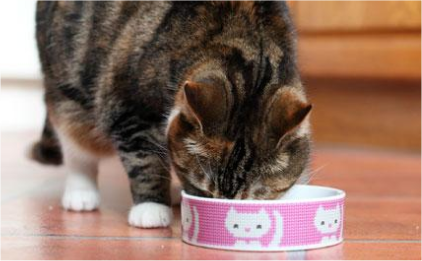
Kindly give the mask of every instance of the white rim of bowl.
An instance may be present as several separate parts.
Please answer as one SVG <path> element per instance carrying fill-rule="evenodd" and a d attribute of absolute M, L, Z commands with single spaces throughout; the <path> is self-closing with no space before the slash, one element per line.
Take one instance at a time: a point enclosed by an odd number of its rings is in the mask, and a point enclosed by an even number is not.
<path fill-rule="evenodd" d="M 323 190 L 329 191 L 335 193 L 335 195 L 323 197 L 319 197 L 304 199 L 293 199 L 285 200 L 281 199 L 267 200 L 250 200 L 230 199 L 208 198 L 196 196 L 187 194 L 183 189 L 181 193 L 183 198 L 191 199 L 200 201 L 204 201 L 216 203 L 235 204 L 269 204 L 273 205 L 295 203 L 306 203 L 326 201 L 332 201 L 345 198 L 346 194 L 343 190 L 338 189 L 329 187 L 312 185 L 294 185 L 297 187 L 303 188 L 305 189 L 309 187 L 316 188 Z"/>

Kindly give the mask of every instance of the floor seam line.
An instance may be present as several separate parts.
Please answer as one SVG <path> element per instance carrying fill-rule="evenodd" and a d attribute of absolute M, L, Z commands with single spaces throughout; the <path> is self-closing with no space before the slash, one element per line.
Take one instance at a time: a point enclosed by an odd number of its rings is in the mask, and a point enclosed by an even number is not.
<path fill-rule="evenodd" d="M 409 240 L 403 239 L 405 240 L 386 239 L 382 240 L 383 239 L 345 239 L 344 242 L 355 243 L 421 243 L 422 241 L 420 240 L 414 239 L 416 240 Z"/>
<path fill-rule="evenodd" d="M 125 240 L 129 241 L 140 240 L 169 240 L 180 239 L 177 237 L 136 237 L 114 236 L 91 236 L 71 235 L 67 235 L 47 234 L 43 235 L 39 234 L 25 234 L 21 235 L 17 234 L 13 235 L 1 234 L 1 237 L 22 237 L 37 238 L 35 237 L 43 238 L 41 237 L 56 239 L 76 239 L 93 240 L 95 239 L 100 240 L 104 240 L 104 241 L 108 240 L 112 241 L 113 240 L 119 240 L 123 241 Z"/>
<path fill-rule="evenodd" d="M 102 240 L 108 240 L 112 241 L 113 240 L 119 241 L 149 240 L 169 240 L 182 239 L 179 237 L 145 237 L 137 236 L 139 237 L 116 236 L 93 236 L 71 235 L 45 234 L 46 235 L 40 234 L 22 234 L 24 235 L 14 234 L 16 235 L 1 234 L 1 237 L 41 237 L 57 239 L 74 239 L 95 240 L 93 239 Z M 382 240 L 378 239 L 345 239 L 344 242 L 355 243 L 421 243 L 421 240 L 404 240 L 386 239 Z"/>

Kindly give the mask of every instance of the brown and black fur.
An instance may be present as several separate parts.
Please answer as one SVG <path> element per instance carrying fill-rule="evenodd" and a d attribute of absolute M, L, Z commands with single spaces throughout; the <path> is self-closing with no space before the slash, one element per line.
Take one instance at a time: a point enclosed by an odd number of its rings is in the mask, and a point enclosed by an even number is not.
<path fill-rule="evenodd" d="M 275 198 L 292 185 L 306 168 L 309 155 L 309 132 L 299 135 L 300 125 L 310 110 L 305 98 L 296 64 L 294 31 L 286 4 L 282 2 L 39 2 L 37 9 L 37 38 L 46 90 L 45 96 L 48 112 L 45 131 L 35 157 L 45 162 L 48 154 L 52 163 L 60 163 L 60 148 L 52 133 L 54 129 L 59 129 L 69 134 L 84 148 L 98 155 L 108 155 L 117 150 L 130 179 L 134 203 L 149 201 L 170 204 L 169 187 L 169 165 L 174 169 L 188 192 L 199 195 L 229 198 Z M 167 125 L 167 117 L 176 106 L 181 112 Z M 45 153 L 48 146 L 55 153 Z"/>

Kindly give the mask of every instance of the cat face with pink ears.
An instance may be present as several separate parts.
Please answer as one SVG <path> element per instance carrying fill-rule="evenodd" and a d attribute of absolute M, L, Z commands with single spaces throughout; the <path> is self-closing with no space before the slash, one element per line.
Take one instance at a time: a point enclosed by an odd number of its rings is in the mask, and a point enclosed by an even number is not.
<path fill-rule="evenodd" d="M 317 230 L 323 234 L 333 233 L 337 231 L 338 231 L 340 224 L 340 220 L 341 216 L 340 209 L 339 205 L 336 205 L 336 207 L 331 209 L 326 209 L 322 206 L 320 206 L 317 210 L 316 215 L 314 219 L 314 224 L 317 229 Z"/>
<path fill-rule="evenodd" d="M 232 206 L 228 213 L 225 221 L 225 225 L 227 229 L 234 237 L 239 238 L 259 238 L 266 234 L 269 230 L 271 226 L 271 221 L 269 216 L 267 212 L 262 208 L 258 213 L 243 213 L 236 211 Z"/>

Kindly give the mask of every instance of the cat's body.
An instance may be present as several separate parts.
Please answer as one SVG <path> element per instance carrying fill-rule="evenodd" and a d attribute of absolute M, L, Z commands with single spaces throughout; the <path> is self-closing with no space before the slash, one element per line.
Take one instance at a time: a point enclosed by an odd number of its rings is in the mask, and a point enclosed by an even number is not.
<path fill-rule="evenodd" d="M 169 187 L 170 183 L 169 167 L 174 169 L 188 193 L 199 195 L 230 198 L 275 198 L 292 185 L 306 168 L 309 151 L 309 131 L 306 117 L 311 107 L 307 105 L 295 61 L 295 38 L 285 3 L 261 2 L 72 2 L 59 2 L 39 2 L 37 9 L 37 39 L 45 82 L 48 116 L 41 141 L 34 148 L 34 158 L 45 163 L 60 164 L 62 158 L 69 172 L 62 204 L 65 208 L 79 211 L 96 209 L 99 203 L 96 181 L 98 160 L 117 152 L 130 178 L 134 205 L 129 216 L 130 224 L 143 227 L 167 226 L 171 219 Z"/>

